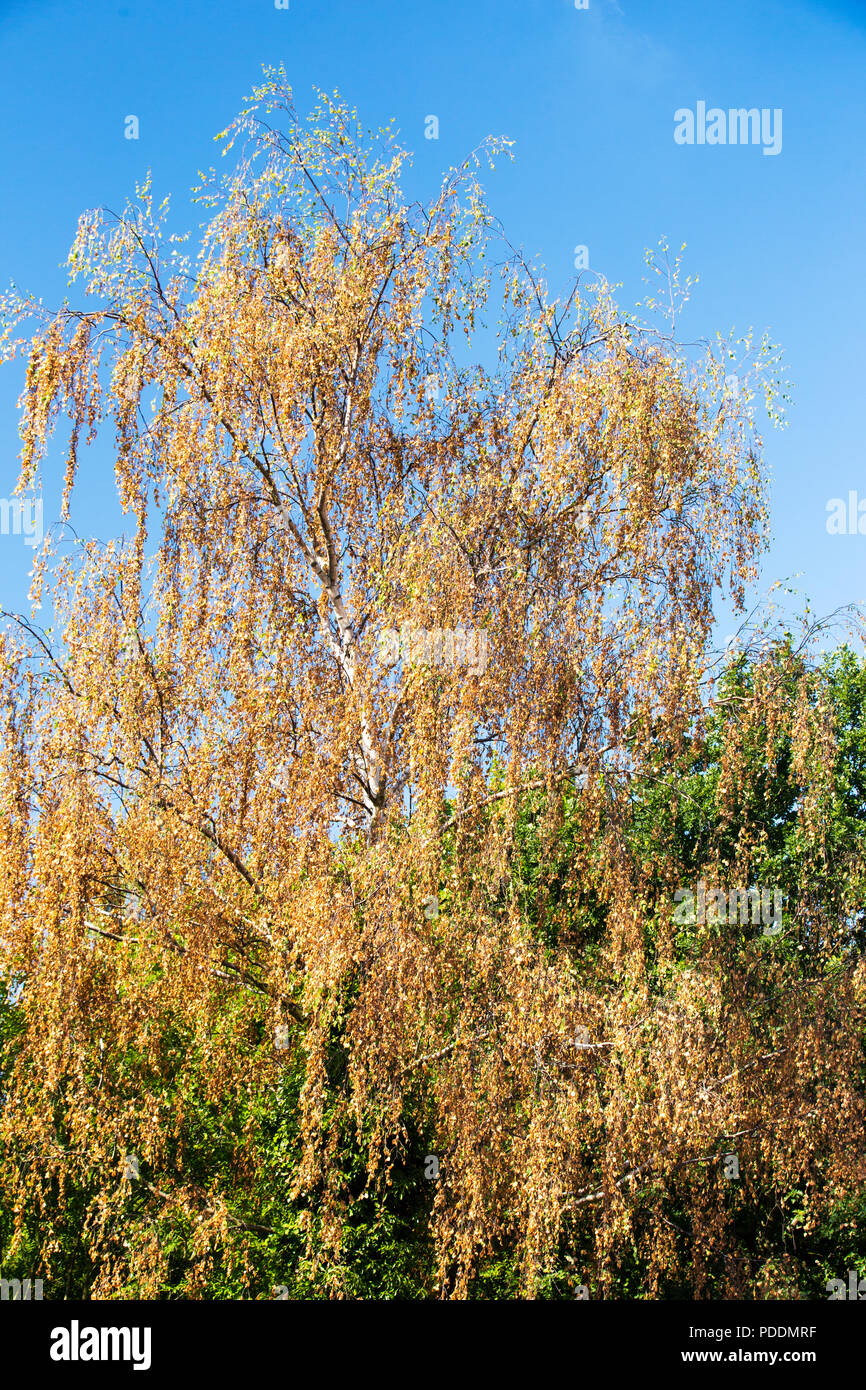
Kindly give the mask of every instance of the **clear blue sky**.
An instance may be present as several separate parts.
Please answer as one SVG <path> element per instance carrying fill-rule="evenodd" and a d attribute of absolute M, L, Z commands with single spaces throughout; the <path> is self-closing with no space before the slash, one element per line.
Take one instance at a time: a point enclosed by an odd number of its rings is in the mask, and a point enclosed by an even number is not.
<path fill-rule="evenodd" d="M 99 204 L 119 209 L 149 168 L 157 195 L 172 192 L 177 220 L 194 227 L 202 215 L 186 201 L 198 169 L 219 162 L 212 136 L 230 121 L 266 64 L 284 63 L 301 109 L 313 104 L 312 86 L 341 90 L 371 127 L 395 118 L 404 142 L 416 152 L 409 190 L 418 197 L 434 193 L 441 173 L 491 132 L 515 139 L 515 160 L 486 177 L 487 192 L 512 241 L 543 261 L 554 289 L 573 276 L 574 247 L 587 244 L 592 268 L 623 285 L 619 298 L 630 307 L 643 292 L 643 251 L 666 234 L 673 247 L 687 241 L 686 268 L 701 277 L 681 328 L 688 339 L 752 327 L 782 343 L 795 389 L 788 430 L 766 432 L 773 477 L 773 544 L 759 589 L 799 571 L 798 585 L 820 613 L 866 597 L 866 535 L 829 536 L 826 503 L 855 489 L 866 499 L 863 415 L 866 354 L 866 0 L 590 0 L 586 11 L 565 0 L 297 0 L 283 11 L 270 0 L 38 0 L 0 0 L 0 276 L 56 305 L 65 294 L 64 260 L 80 210 Z M 720 107 L 782 108 L 784 144 L 776 157 L 753 146 L 679 146 L 673 141 L 674 111 L 701 102 Z M 111 453 L 107 444 L 86 458 L 72 520 L 80 532 L 108 537 L 124 528 L 112 501 Z M 16 478 L 18 369 L 7 367 L 0 376 L 0 496 L 9 497 Z M 24 609 L 32 553 L 19 536 L 0 536 L 0 607 Z M 59 449 L 45 472 L 45 523 L 57 518 Z M 138 141 L 124 139 L 124 119 L 132 113 L 141 121 Z M 439 141 L 424 140 L 425 116 L 439 117 Z"/>

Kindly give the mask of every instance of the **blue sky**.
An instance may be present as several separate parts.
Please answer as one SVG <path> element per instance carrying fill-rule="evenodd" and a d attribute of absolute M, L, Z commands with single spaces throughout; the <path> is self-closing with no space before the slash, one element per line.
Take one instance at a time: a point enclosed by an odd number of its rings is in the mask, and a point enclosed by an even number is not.
<path fill-rule="evenodd" d="M 64 260 L 81 210 L 101 205 L 119 209 L 149 168 L 157 196 L 172 192 L 177 225 L 196 227 L 202 215 L 187 200 L 198 169 L 220 162 L 213 137 L 234 115 L 266 64 L 284 63 L 301 110 L 313 105 L 313 86 L 340 90 L 370 127 L 395 119 L 403 140 L 416 154 L 408 191 L 422 197 L 435 193 L 442 173 L 491 132 L 513 138 L 515 158 L 484 177 L 489 198 L 511 240 L 543 263 L 554 290 L 567 285 L 579 243 L 629 307 L 643 294 L 644 250 L 666 236 L 674 248 L 686 241 L 685 269 L 700 278 L 680 328 L 687 339 L 755 328 L 782 344 L 794 389 L 787 430 L 765 432 L 772 473 L 773 543 L 756 594 L 798 571 L 797 585 L 819 614 L 866 597 L 866 535 L 828 535 L 827 502 L 855 490 L 866 500 L 866 459 L 862 422 L 866 357 L 866 99 L 866 0 L 590 0 L 585 11 L 566 0 L 295 0 L 284 10 L 270 0 L 126 0 L 0 0 L 0 277 L 57 305 L 66 291 Z M 678 145 L 673 139 L 675 110 L 707 106 L 783 109 L 782 152 L 770 157 L 755 145 Z M 125 528 L 115 504 L 109 442 L 86 457 L 72 516 L 78 532 L 107 538 Z M 19 366 L 0 372 L 0 496 L 9 497 L 17 476 Z M 33 553 L 19 535 L 0 536 L 0 608 L 24 609 Z M 61 450 L 53 451 L 44 476 L 44 524 L 56 519 Z M 139 117 L 139 140 L 124 139 L 125 117 Z M 439 140 L 424 139 L 425 117 L 439 118 Z"/>

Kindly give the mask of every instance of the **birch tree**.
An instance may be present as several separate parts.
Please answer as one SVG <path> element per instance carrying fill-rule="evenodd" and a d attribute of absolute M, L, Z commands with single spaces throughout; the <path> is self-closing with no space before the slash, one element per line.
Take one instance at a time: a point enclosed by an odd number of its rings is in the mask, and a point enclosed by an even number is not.
<path fill-rule="evenodd" d="M 133 1181 L 143 1181 L 155 1212 L 171 1206 L 194 1216 L 203 1268 L 233 1223 L 224 1192 L 190 1187 L 173 1139 L 184 1119 L 184 1094 L 154 1100 L 145 1079 L 159 1070 L 167 1019 L 193 1030 L 209 1060 L 213 1102 L 276 1083 L 288 1061 L 303 1061 L 302 1140 L 294 1190 L 313 1194 L 325 1236 L 321 1278 L 336 1294 L 345 1193 L 333 1153 L 347 1129 L 363 1144 L 370 1184 L 385 1183 L 407 1144 L 408 1114 L 432 1136 L 439 1174 L 431 1216 L 441 1295 L 463 1297 L 479 1261 L 505 1239 L 516 1244 L 528 1297 L 574 1220 L 592 1214 L 602 1277 L 641 1179 L 664 1183 L 734 1140 L 753 1066 L 753 1034 L 727 1015 L 720 975 L 669 968 L 662 997 L 649 923 L 670 917 L 670 903 L 629 848 L 630 786 L 699 727 L 713 674 L 708 642 L 720 593 L 741 605 L 766 537 L 765 468 L 748 392 L 726 393 L 723 357 L 680 349 L 673 324 L 654 327 L 620 311 L 606 287 L 558 297 L 497 229 L 479 178 L 507 150 L 486 143 L 423 205 L 401 192 L 405 155 L 388 130 L 369 138 L 336 96 L 301 120 L 280 74 L 271 74 L 223 137 L 230 173 L 204 176 L 197 193 L 208 218 L 193 256 L 147 183 L 121 215 L 86 213 L 69 256 L 73 302 L 56 311 L 7 295 L 5 355 L 25 357 L 20 487 L 34 487 L 56 426 L 66 449 L 64 517 L 94 438 L 114 437 L 115 484 L 131 533 L 109 544 L 45 542 L 33 589 L 56 613 L 53 634 L 19 615 L 4 636 L 0 934 L 5 974 L 23 990 L 22 1064 L 1 1114 L 6 1191 L 27 1204 L 74 1180 L 93 1190 L 84 1233 L 100 1294 L 159 1285 L 162 1255 L 155 1238 L 124 1252 L 113 1232 Z M 541 792 L 538 835 L 556 836 L 566 796 L 576 830 L 568 884 L 603 905 L 601 936 L 548 949 L 520 912 L 512 881 L 517 816 L 529 793 Z M 817 824 L 833 729 L 804 708 L 795 737 Z M 850 1071 L 859 1046 L 853 1021 L 836 1038 L 837 1103 L 860 1114 Z M 785 1105 L 790 1118 L 816 1079 L 814 1049 L 790 1055 Z M 725 1223 L 723 1182 L 695 1197 L 711 1243 Z M 671 1252 L 660 1218 L 642 1234 L 651 1283 Z M 767 1157 L 772 1106 L 748 1092 Z M 264 1005 L 270 1044 L 250 1046 L 248 1022 Z M 227 997 L 238 1001 L 233 1027 L 216 1026 Z M 842 1185 L 857 1168 L 847 1148 L 837 1161 Z M 850 986 L 862 1010 L 862 968 Z M 790 1132 L 783 1161 L 798 1167 Z"/>

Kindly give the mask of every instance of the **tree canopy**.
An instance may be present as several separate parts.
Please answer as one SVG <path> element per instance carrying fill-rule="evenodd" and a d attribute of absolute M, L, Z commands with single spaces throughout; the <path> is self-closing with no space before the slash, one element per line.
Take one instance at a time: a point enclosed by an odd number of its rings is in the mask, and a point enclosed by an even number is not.
<path fill-rule="evenodd" d="M 95 304 L 52 311 L 7 295 L 6 356 L 26 355 L 20 486 L 32 486 L 57 423 L 68 441 L 64 506 L 70 508 L 82 446 L 113 430 L 117 495 L 134 522 L 130 537 L 63 550 L 48 540 L 38 561 L 33 597 L 51 596 L 53 631 L 16 617 L 0 646 L 0 969 L 5 980 L 0 1228 L 5 1260 L 34 1256 L 48 1275 L 95 1296 L 233 1296 L 282 1284 L 295 1296 L 557 1296 L 778 1294 L 800 1277 L 789 1243 L 812 1241 L 814 1281 L 824 1232 L 839 1222 L 863 1240 L 863 669 L 850 653 L 818 664 L 788 636 L 720 662 L 711 645 L 717 598 L 742 606 L 767 534 L 766 473 L 749 390 L 731 395 L 721 352 L 690 353 L 665 329 L 621 312 L 606 286 L 557 298 L 497 228 L 478 179 L 487 144 L 425 205 L 406 202 L 393 136 L 368 137 L 336 96 L 301 121 L 277 73 L 223 136 L 236 164 L 197 190 L 209 217 L 193 257 L 146 185 L 122 215 L 85 214 L 70 254 L 71 284 Z M 766 889 L 784 896 L 777 931 L 717 908 Z M 676 912 L 700 882 L 716 911 Z"/>

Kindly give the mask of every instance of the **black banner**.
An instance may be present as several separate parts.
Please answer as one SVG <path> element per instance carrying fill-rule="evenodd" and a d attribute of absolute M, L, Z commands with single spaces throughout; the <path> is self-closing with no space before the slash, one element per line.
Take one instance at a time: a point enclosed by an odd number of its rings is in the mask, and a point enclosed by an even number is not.
<path fill-rule="evenodd" d="M 131 1376 L 134 1384 L 148 1376 L 168 1385 L 210 1374 L 309 1379 L 311 1356 L 330 1382 L 343 1365 L 354 1373 L 393 1374 L 398 1350 L 402 1379 L 406 1375 L 405 1338 L 410 1336 L 420 1358 L 415 1375 L 431 1386 L 437 1375 L 462 1378 L 483 1366 L 488 1375 L 502 1362 L 515 1373 L 519 1357 L 530 1356 L 540 1375 L 557 1363 L 572 1374 L 628 1374 L 699 1382 L 709 1368 L 762 1367 L 769 1384 L 793 1371 L 810 1373 L 815 1383 L 828 1384 L 859 1366 L 866 1310 L 848 1305 L 866 1300 L 855 1284 L 855 1298 L 836 1296 L 825 1302 L 664 1303 L 575 1300 L 574 1304 L 439 1304 L 319 1302 L 63 1302 L 8 1300 L 0 1303 L 0 1331 L 6 1385 L 37 1375 L 55 1384 Z"/>

